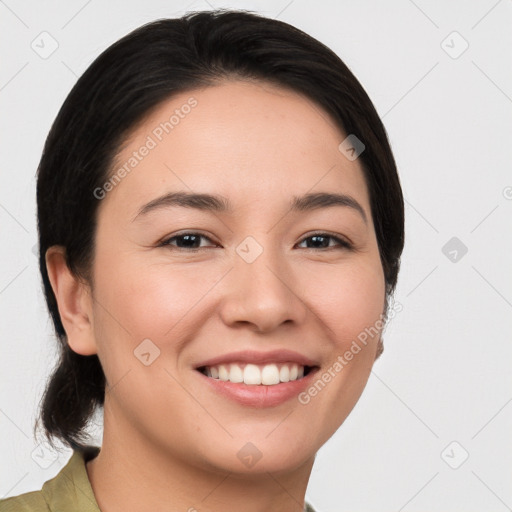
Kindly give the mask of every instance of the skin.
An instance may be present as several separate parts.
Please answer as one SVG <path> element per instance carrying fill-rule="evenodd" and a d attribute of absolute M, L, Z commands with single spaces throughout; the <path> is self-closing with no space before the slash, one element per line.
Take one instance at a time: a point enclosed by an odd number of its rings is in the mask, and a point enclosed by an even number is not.
<path fill-rule="evenodd" d="M 368 193 L 359 160 L 349 161 L 337 148 L 346 136 L 326 112 L 300 94 L 262 82 L 226 81 L 210 87 L 181 94 L 164 103 L 139 125 L 116 158 L 121 164 L 143 145 L 156 126 L 193 96 L 199 103 L 99 204 L 92 288 L 68 272 L 61 247 L 52 247 L 46 255 L 48 270 L 70 346 L 80 355 L 98 354 L 107 379 L 103 444 L 100 454 L 85 466 L 98 503 L 103 511 L 248 511 L 301 511 L 316 452 L 342 424 L 362 394 L 375 359 L 379 336 L 369 337 L 367 345 L 306 405 L 294 398 L 272 408 L 253 409 L 213 393 L 197 375 L 194 365 L 213 356 L 246 349 L 265 351 L 281 348 L 297 351 L 319 362 L 321 374 L 346 352 L 362 330 L 376 323 L 384 309 L 385 282 L 372 220 Z M 132 221 L 142 206 L 167 191 L 188 191 L 220 194 L 233 202 L 233 213 L 210 212 L 176 206 L 147 213 Z M 288 212 L 291 196 L 320 191 L 350 194 L 365 210 L 368 223 L 352 208 L 337 206 L 296 213 Z M 204 233 L 199 252 L 172 246 L 159 246 L 159 242 L 189 230 Z M 249 235 L 261 245 L 263 253 L 250 265 L 234 250 Z M 160 355 L 147 367 L 134 354 L 134 350 L 147 337 L 161 350 Z M 350 250 L 327 237 L 324 249 L 303 240 L 318 230 L 327 231 L 354 244 Z M 261 451 L 262 457 L 251 469 L 242 464 L 236 454 L 249 441 Z"/>

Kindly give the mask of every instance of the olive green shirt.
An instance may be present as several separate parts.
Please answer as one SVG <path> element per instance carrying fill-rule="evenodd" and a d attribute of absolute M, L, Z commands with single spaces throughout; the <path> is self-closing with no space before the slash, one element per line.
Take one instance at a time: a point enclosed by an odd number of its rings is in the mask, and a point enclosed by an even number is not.
<path fill-rule="evenodd" d="M 29 492 L 21 495 L 0 500 L 0 512 L 101 512 L 95 498 L 87 473 L 85 463 L 96 456 L 99 452 L 99 447 L 89 446 L 84 453 L 75 450 L 68 462 L 55 477 L 45 482 L 41 490 Z M 306 502 L 304 512 L 315 512 L 311 506 Z"/>
<path fill-rule="evenodd" d="M 45 482 L 40 491 L 34 491 L 5 499 L 0 501 L 0 512 L 100 512 L 98 505 L 88 478 L 85 463 L 96 456 L 99 452 L 99 447 L 89 446 L 84 452 L 74 451 L 68 462 L 55 477 Z"/>

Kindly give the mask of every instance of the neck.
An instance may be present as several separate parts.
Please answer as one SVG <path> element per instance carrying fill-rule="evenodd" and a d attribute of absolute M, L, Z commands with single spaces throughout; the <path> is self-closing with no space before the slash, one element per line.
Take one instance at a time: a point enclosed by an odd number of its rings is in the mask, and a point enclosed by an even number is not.
<path fill-rule="evenodd" d="M 258 473 L 244 474 L 228 471 L 183 459 L 179 454 L 167 451 L 165 447 L 152 444 L 150 439 L 131 427 L 123 427 L 117 423 L 111 422 L 106 407 L 105 412 L 103 441 L 100 453 L 85 465 L 96 500 L 102 512 L 138 512 L 142 510 L 151 510 L 155 512 L 219 512 L 238 512 L 242 509 L 246 512 L 303 512 L 305 493 L 314 461 L 314 456 L 298 467 L 288 471 L 271 472 L 263 471 Z"/>

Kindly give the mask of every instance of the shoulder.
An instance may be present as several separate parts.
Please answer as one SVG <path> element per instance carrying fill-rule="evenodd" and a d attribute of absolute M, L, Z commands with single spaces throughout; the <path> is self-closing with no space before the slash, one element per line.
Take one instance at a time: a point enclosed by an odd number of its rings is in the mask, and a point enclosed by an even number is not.
<path fill-rule="evenodd" d="M 33 491 L 21 495 L 0 500 L 0 512 L 47 512 L 50 510 L 41 491 Z"/>
<path fill-rule="evenodd" d="M 67 463 L 55 477 L 45 482 L 41 490 L 34 491 L 0 500 L 0 512 L 47 512 L 79 510 L 85 512 L 99 512 L 87 475 L 84 463 L 99 452 L 98 447 L 89 447 L 83 452 L 75 451 Z"/>

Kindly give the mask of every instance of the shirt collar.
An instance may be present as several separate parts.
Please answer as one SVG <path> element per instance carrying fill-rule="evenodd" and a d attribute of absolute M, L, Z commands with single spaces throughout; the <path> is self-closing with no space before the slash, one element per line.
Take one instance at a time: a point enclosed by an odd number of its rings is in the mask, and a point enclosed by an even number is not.
<path fill-rule="evenodd" d="M 82 512 L 101 512 L 95 498 L 88 476 L 85 463 L 99 454 L 100 448 L 95 446 L 88 446 L 82 451 L 74 450 L 72 455 L 68 462 L 54 478 L 46 482 L 42 488 L 42 493 L 51 511 L 74 510 L 79 510 Z"/>

